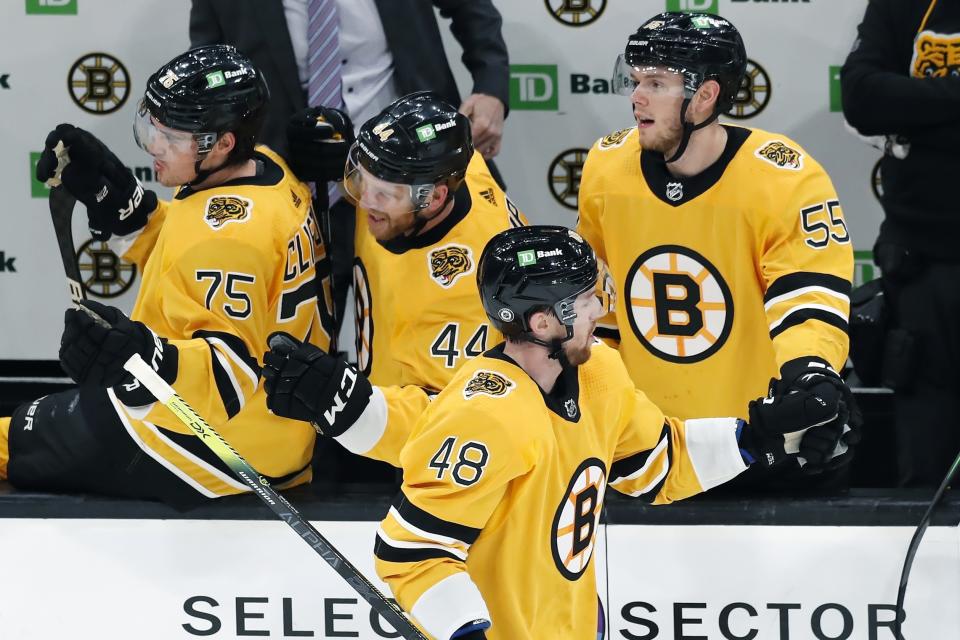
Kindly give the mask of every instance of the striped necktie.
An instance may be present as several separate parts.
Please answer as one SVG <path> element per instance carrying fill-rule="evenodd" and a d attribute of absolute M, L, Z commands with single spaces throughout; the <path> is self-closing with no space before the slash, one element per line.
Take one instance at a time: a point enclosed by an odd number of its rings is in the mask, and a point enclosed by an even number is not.
<path fill-rule="evenodd" d="M 308 76 L 307 106 L 324 106 L 343 109 L 339 40 L 339 20 L 336 0 L 308 0 L 307 8 L 308 14 L 307 32 L 308 40 Z M 327 184 L 330 205 L 339 199 L 340 195 L 336 182 Z"/>
<path fill-rule="evenodd" d="M 309 106 L 325 106 L 337 108 L 343 107 L 340 65 L 339 36 L 339 23 L 336 0 L 308 0 L 308 70 L 309 74 L 307 102 Z"/>

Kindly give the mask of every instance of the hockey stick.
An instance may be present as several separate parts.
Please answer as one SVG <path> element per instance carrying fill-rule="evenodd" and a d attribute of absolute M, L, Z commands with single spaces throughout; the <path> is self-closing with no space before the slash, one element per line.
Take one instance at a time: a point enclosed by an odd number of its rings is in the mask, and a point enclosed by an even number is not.
<path fill-rule="evenodd" d="M 930 503 L 920 523 L 916 529 L 907 550 L 901 574 L 896 605 L 894 633 L 897 640 L 904 640 L 901 631 L 901 625 L 906 616 L 904 609 L 904 604 L 907 585 L 914 558 L 924 534 L 931 520 L 933 512 L 960 468 L 960 456 L 959 454 L 952 464 Z"/>
<path fill-rule="evenodd" d="M 185 425 L 195 433 L 206 446 L 282 520 L 291 528 L 333 568 L 369 605 L 407 640 L 426 640 L 426 636 L 415 627 L 396 604 L 388 599 L 320 533 L 237 452 L 164 381 L 137 353 L 122 365 Z M 61 187 L 52 187 L 49 200 L 50 210 L 72 299 L 76 301 L 86 299 L 75 255 L 71 223 L 75 199 Z M 77 306 L 105 327 L 110 325 L 85 306 Z"/>

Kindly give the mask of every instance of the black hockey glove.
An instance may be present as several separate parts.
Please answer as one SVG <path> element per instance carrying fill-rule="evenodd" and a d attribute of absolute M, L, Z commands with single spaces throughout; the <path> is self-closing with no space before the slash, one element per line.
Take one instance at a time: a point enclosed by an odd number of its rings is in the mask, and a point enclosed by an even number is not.
<path fill-rule="evenodd" d="M 293 115 L 288 122 L 287 136 L 290 153 L 290 165 L 297 177 L 306 182 L 314 182 L 323 183 L 343 180 L 345 166 L 349 150 L 355 139 L 352 123 L 346 113 L 336 109 L 325 107 L 310 107 Z"/>
<path fill-rule="evenodd" d="M 788 362 L 781 369 L 781 379 L 771 381 L 768 396 L 751 402 L 749 408 L 750 422 L 741 435 L 741 447 L 762 465 L 772 466 L 793 455 L 803 459 L 804 469 L 811 472 L 837 467 L 849 461 L 851 451 L 850 446 L 859 440 L 859 431 L 849 426 L 851 407 L 855 407 L 852 394 L 840 376 L 824 361 L 818 358 L 803 358 Z M 843 441 L 844 437 L 849 438 L 850 445 Z"/>
<path fill-rule="evenodd" d="M 326 436 L 335 437 L 340 435 L 356 422 L 370 402 L 372 387 L 365 376 L 341 357 L 334 357 L 308 343 L 301 343 L 288 334 L 277 331 L 268 338 L 269 351 L 264 354 L 263 376 L 268 408 L 276 415 L 293 419 L 311 422 Z"/>
<path fill-rule="evenodd" d="M 862 415 L 852 392 L 840 375 L 825 360 L 815 357 L 804 357 L 789 361 L 781 367 L 781 382 L 788 393 L 792 393 L 791 389 L 806 390 L 820 394 L 825 398 L 832 397 L 828 387 L 833 386 L 836 391 L 838 420 L 843 427 L 841 436 L 834 448 L 826 456 L 814 457 L 800 456 L 807 458 L 803 468 L 805 473 L 814 474 L 843 467 L 852 462 L 855 446 L 860 442 L 862 435 Z M 822 451 L 826 446 L 827 442 L 834 437 L 834 424 L 812 427 L 804 436 L 801 449 L 819 447 Z"/>
<path fill-rule="evenodd" d="M 145 190 L 139 181 L 100 140 L 88 132 L 69 124 L 60 124 L 48 135 L 36 168 L 36 179 L 55 187 L 59 179 L 67 190 L 87 207 L 88 221 L 91 233 L 97 240 L 107 240 L 113 235 L 126 235 L 145 227 L 148 215 L 157 208 L 157 197 L 153 191 Z M 65 151 L 68 161 L 58 175 L 58 150 Z"/>
<path fill-rule="evenodd" d="M 118 309 L 90 300 L 78 302 L 111 326 L 106 326 L 82 309 L 71 308 L 66 311 L 59 355 L 63 369 L 79 384 L 115 388 L 118 398 L 129 406 L 142 406 L 154 401 L 153 396 L 122 367 L 133 354 L 138 354 L 169 383 L 175 379 L 177 367 L 177 350 L 164 339 L 159 338 L 143 323 L 131 320 Z"/>

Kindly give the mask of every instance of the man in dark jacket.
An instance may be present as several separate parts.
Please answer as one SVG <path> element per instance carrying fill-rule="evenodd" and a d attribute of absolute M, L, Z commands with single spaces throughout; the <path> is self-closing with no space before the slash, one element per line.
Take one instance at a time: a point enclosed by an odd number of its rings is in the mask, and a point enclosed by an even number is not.
<path fill-rule="evenodd" d="M 881 168 L 884 216 L 874 255 L 881 270 L 893 326 L 885 341 L 883 383 L 895 389 L 896 426 L 900 484 L 936 487 L 960 448 L 960 246 L 960 207 L 955 192 L 960 163 L 960 4 L 946 0 L 872 0 L 868 5 L 853 48 L 841 71 L 843 109 L 848 122 L 863 135 L 887 137 Z"/>

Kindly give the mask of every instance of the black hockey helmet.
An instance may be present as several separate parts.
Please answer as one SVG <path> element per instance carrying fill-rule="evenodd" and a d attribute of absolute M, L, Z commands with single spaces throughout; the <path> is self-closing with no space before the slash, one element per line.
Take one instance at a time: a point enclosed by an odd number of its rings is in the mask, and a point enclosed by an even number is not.
<path fill-rule="evenodd" d="M 446 183 L 454 190 L 464 178 L 473 150 L 470 122 L 468 118 L 434 92 L 422 91 L 409 94 L 396 100 L 361 127 L 351 157 L 373 175 L 384 181 L 412 185 Z"/>
<path fill-rule="evenodd" d="M 209 151 L 220 135 L 232 131 L 237 137 L 237 148 L 249 157 L 259 135 L 269 99 L 269 91 L 264 77 L 248 58 L 231 45 L 216 44 L 196 48 L 179 55 L 164 65 L 149 77 L 144 98 L 141 102 L 135 127 L 138 142 L 144 147 L 142 119 L 152 117 L 159 123 L 171 129 L 192 133 L 201 156 Z"/>
<path fill-rule="evenodd" d="M 597 257 L 588 243 L 574 231 L 562 226 L 535 225 L 507 229 L 494 236 L 484 248 L 478 266 L 477 279 L 484 309 L 492 324 L 507 337 L 524 338 L 545 346 L 558 349 L 560 344 L 547 344 L 531 337 L 529 319 L 532 313 L 546 308 L 552 309 L 556 316 L 567 329 L 567 336 L 562 342 L 571 338 L 575 319 L 574 302 L 581 293 L 596 287 L 599 273 Z"/>
<path fill-rule="evenodd" d="M 747 60 L 745 47 L 740 34 L 734 25 L 725 18 L 713 14 L 678 12 L 665 12 L 648 19 L 629 38 L 623 54 L 619 57 L 614 74 L 614 88 L 618 93 L 631 92 L 633 86 L 629 78 L 629 68 L 663 66 L 682 73 L 688 98 L 707 80 L 716 80 L 720 86 L 720 93 L 715 114 L 726 113 L 731 107 L 745 76 Z"/>

